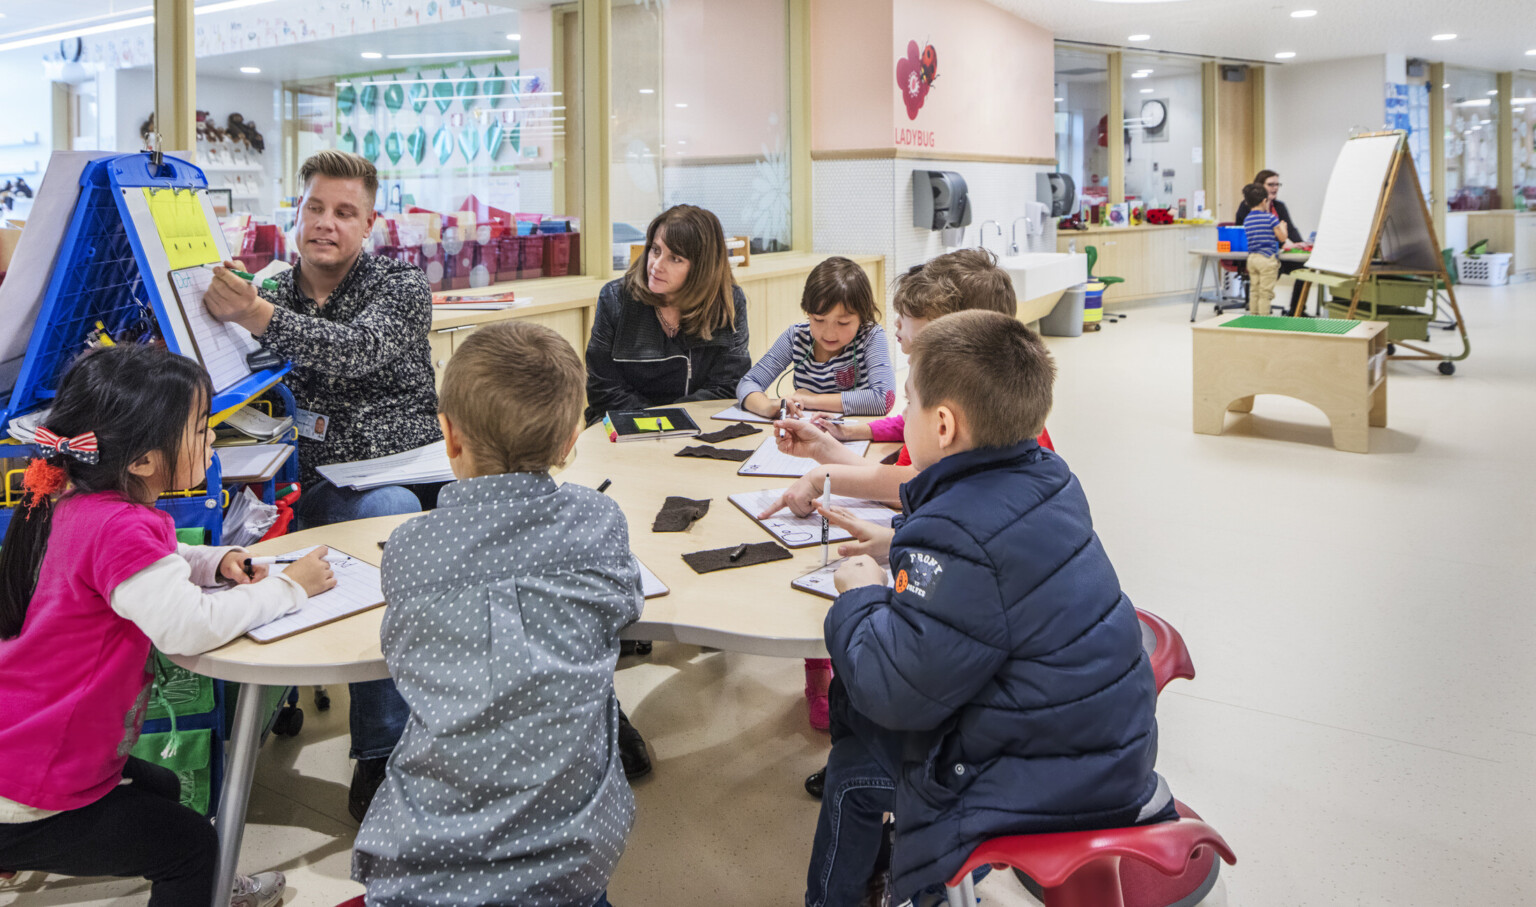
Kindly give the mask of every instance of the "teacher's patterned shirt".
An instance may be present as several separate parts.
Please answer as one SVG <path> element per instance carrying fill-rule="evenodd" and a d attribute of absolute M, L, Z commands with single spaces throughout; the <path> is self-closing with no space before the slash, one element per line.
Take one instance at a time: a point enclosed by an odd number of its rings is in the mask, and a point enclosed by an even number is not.
<path fill-rule="evenodd" d="M 436 416 L 437 398 L 427 336 L 432 322 L 432 297 L 425 275 L 415 266 L 363 253 L 323 307 L 299 290 L 296 279 L 302 265 L 275 278 L 279 289 L 262 293 L 275 309 L 267 331 L 255 339 L 294 363 L 291 373 L 284 379 L 300 408 L 325 416 L 327 428 L 323 441 L 300 437 L 298 447 L 302 482 L 309 488 L 319 481 L 316 466 L 381 457 L 426 445 L 443 438 Z"/>

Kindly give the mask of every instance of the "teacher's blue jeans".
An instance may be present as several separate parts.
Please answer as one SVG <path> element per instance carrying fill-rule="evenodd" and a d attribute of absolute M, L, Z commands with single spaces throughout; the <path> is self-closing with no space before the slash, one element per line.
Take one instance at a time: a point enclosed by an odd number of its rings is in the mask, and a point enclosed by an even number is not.
<path fill-rule="evenodd" d="M 295 512 L 296 527 L 301 530 L 343 522 L 382 516 L 415 513 L 434 507 L 441 484 L 406 486 L 388 486 L 362 491 L 338 488 L 326 480 L 303 490 Z M 350 705 L 351 758 L 362 760 L 388 757 L 399 739 L 409 715 L 409 709 L 390 678 L 349 684 Z"/>

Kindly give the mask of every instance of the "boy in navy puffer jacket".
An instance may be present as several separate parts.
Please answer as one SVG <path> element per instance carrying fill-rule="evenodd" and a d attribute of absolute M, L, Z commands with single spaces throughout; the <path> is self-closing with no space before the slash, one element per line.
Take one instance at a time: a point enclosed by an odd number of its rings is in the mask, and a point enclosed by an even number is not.
<path fill-rule="evenodd" d="M 829 516 L 860 539 L 842 553 L 889 553 L 894 586 L 885 586 L 886 572 L 868 556 L 852 557 L 835 575 L 840 595 L 826 618 L 826 640 L 836 673 L 830 696 L 833 744 L 808 880 L 807 906 L 858 904 L 879 850 L 883 812 L 896 814 L 891 883 L 897 902 L 951 877 L 978 843 L 1004 835 L 1126 826 L 1176 818 L 1169 788 L 1153 770 L 1156 755 L 1155 690 L 1135 615 L 1093 530 L 1083 490 L 1061 459 L 1035 442 L 1050 407 L 1054 365 L 1040 338 L 1013 318 L 972 310 L 937 319 L 913 344 L 907 389 L 906 438 L 918 475 L 901 487 L 903 512 L 885 532 L 833 509 Z"/>

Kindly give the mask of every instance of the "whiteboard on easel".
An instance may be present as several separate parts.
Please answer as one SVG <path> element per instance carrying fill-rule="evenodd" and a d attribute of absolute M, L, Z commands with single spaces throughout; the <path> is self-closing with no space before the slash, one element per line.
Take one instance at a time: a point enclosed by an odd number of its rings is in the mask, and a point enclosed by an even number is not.
<path fill-rule="evenodd" d="M 1306 263 L 1308 269 L 1356 276 L 1368 259 L 1376 217 L 1401 138 L 1394 134 L 1354 138 L 1346 141 L 1336 161 L 1328 183 L 1313 250 Z"/>
<path fill-rule="evenodd" d="M 212 320 L 202 308 L 201 296 L 208 283 L 189 272 L 193 268 L 230 259 L 228 247 L 206 190 L 125 188 L 121 190 L 130 221 L 127 226 L 137 232 L 147 268 L 146 280 L 152 279 L 171 318 L 161 329 L 175 336 L 177 348 L 199 360 L 209 372 L 217 394 L 252 374 L 243 356 L 258 347 L 247 332 L 235 325 L 222 325 Z M 175 202 L 175 206 L 158 203 Z"/>
<path fill-rule="evenodd" d="M 1408 148 L 1399 133 L 1355 137 L 1345 142 L 1328 183 L 1314 248 L 1305 266 L 1312 270 L 1354 276 L 1362 275 L 1376 253 L 1393 269 L 1437 272 L 1442 266 L 1438 245 Z"/>

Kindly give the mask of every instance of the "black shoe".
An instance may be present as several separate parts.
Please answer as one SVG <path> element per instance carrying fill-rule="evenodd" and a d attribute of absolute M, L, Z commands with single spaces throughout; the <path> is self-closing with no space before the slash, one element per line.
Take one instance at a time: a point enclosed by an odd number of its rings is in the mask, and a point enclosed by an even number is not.
<path fill-rule="evenodd" d="M 634 780 L 648 775 L 652 770 L 652 765 L 645 742 L 639 731 L 631 723 L 621 708 L 619 715 L 619 725 L 618 736 L 621 762 L 627 779 Z"/>
<path fill-rule="evenodd" d="M 646 640 L 621 640 L 621 656 L 631 656 L 638 655 L 642 656 L 651 654 L 653 647 L 652 641 Z"/>
<path fill-rule="evenodd" d="M 823 798 L 826 776 L 826 769 L 824 768 L 813 773 L 806 778 L 804 784 L 806 790 L 810 795 L 819 800 Z"/>
<path fill-rule="evenodd" d="M 362 822 L 377 791 L 385 776 L 387 757 L 371 759 L 361 759 L 357 761 L 349 791 L 348 809 L 351 816 L 358 822 Z"/>

